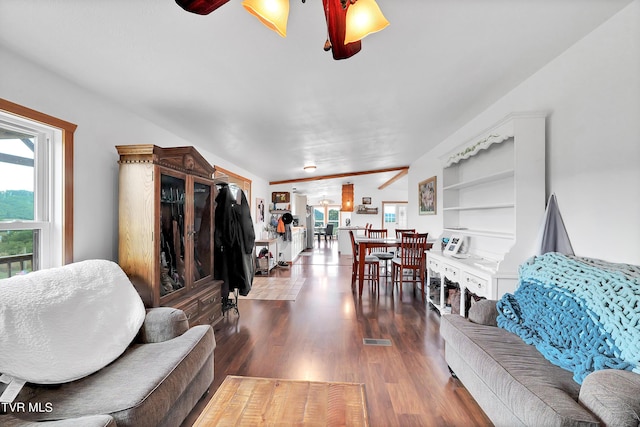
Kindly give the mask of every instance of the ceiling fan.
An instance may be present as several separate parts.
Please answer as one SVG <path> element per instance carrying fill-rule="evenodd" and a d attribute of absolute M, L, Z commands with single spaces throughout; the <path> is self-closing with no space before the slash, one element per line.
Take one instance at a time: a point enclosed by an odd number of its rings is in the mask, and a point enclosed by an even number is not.
<path fill-rule="evenodd" d="M 375 0 L 322 0 L 327 24 L 327 38 L 324 45 L 325 52 L 331 50 L 334 60 L 346 59 L 361 51 L 361 40 L 368 35 L 386 28 L 389 24 L 380 9 Z M 289 0 L 243 0 L 242 5 L 246 10 L 258 18 L 263 24 L 283 37 L 286 37 L 286 29 L 289 11 Z M 186 11 L 202 15 L 207 15 L 230 1 L 228 0 L 175 0 Z M 306 0 L 301 0 L 304 4 Z"/>

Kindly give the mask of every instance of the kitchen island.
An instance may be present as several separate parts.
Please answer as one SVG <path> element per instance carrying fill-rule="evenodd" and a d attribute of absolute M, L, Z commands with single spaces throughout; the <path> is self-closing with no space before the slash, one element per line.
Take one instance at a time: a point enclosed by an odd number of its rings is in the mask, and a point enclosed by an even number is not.
<path fill-rule="evenodd" d="M 365 235 L 365 227 L 361 226 L 346 226 L 344 227 L 338 227 L 338 250 L 340 255 L 352 256 L 352 250 L 350 238 L 349 231 L 353 231 L 355 235 Z"/>

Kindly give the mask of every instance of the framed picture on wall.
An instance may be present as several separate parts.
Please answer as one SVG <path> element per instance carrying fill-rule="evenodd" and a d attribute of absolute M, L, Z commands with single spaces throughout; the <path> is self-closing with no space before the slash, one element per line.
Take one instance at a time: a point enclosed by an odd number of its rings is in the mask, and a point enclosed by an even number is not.
<path fill-rule="evenodd" d="M 371 197 L 363 197 L 362 200 L 362 204 L 364 205 L 368 205 L 372 203 L 372 201 Z"/>
<path fill-rule="evenodd" d="M 436 199 L 437 195 L 436 180 L 436 176 L 432 177 L 420 182 L 418 185 L 418 197 L 419 215 L 436 215 L 437 200 Z"/>
<path fill-rule="evenodd" d="M 288 192 L 272 192 L 272 202 L 275 203 L 289 203 L 290 201 L 290 193 Z"/>
<path fill-rule="evenodd" d="M 261 223 L 265 222 L 265 204 L 264 199 L 260 198 L 256 198 L 256 222 Z"/>

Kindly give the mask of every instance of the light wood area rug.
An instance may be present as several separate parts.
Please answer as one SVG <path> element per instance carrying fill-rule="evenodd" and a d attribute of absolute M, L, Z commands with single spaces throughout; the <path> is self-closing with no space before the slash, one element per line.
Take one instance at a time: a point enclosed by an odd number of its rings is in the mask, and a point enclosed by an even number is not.
<path fill-rule="evenodd" d="M 289 278 L 261 276 L 256 276 L 253 281 L 252 288 L 247 296 L 239 296 L 239 299 L 268 300 L 295 300 L 305 281 L 305 278 Z"/>
<path fill-rule="evenodd" d="M 227 376 L 193 426 L 196 427 L 211 426 L 351 426 L 356 427 L 369 425 L 364 384 L 337 382 L 321 382 L 234 376 Z"/>

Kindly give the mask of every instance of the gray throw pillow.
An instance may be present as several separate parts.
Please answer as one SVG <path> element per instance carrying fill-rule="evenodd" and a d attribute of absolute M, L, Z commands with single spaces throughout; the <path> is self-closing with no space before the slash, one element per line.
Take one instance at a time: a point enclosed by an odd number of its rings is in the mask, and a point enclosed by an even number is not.
<path fill-rule="evenodd" d="M 490 326 L 497 326 L 497 317 L 498 313 L 496 305 L 497 301 L 493 300 L 484 299 L 476 302 L 470 307 L 468 317 L 470 321 L 479 324 Z"/>

